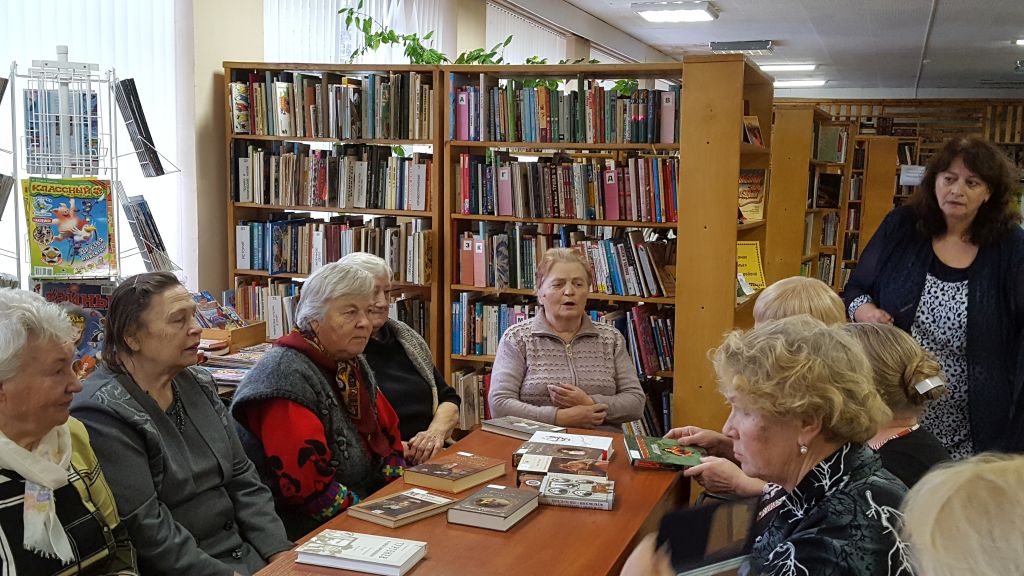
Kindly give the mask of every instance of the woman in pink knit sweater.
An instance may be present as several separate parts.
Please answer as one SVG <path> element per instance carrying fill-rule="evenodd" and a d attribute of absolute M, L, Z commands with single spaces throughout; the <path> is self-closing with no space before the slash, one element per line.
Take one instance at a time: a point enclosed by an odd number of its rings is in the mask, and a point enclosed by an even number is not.
<path fill-rule="evenodd" d="M 542 307 L 533 319 L 510 327 L 501 338 L 493 367 L 489 399 L 493 417 L 510 415 L 568 427 L 619 429 L 619 424 L 642 417 L 645 398 L 622 334 L 611 325 L 591 322 L 585 309 L 592 280 L 590 267 L 582 255 L 572 249 L 556 248 L 547 251 L 538 266 L 536 274 L 537 298 Z"/>

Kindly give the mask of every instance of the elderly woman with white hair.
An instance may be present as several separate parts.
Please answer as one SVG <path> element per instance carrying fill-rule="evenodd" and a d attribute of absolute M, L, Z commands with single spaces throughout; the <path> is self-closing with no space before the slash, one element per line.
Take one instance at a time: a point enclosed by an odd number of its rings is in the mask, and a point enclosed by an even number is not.
<path fill-rule="evenodd" d="M 4 574 L 137 574 L 133 550 L 84 426 L 68 414 L 73 395 L 83 389 L 72 366 L 76 330 L 63 310 L 35 293 L 0 287 L 0 502 L 0 534 L 4 551 L 0 562 Z"/>
<path fill-rule="evenodd" d="M 423 462 L 439 452 L 458 421 L 461 399 L 435 366 L 428 345 L 418 333 L 402 322 L 387 317 L 390 301 L 392 270 L 384 259 L 366 252 L 353 252 L 342 258 L 340 263 L 357 267 L 370 273 L 374 277 L 375 313 L 372 319 L 373 333 L 362 355 L 374 372 L 381 389 L 397 413 L 406 460 L 411 464 Z"/>
<path fill-rule="evenodd" d="M 274 346 L 246 376 L 233 397 L 232 413 L 241 426 L 242 441 L 275 496 L 278 511 L 291 537 L 302 536 L 402 474 L 404 461 L 396 413 L 378 388 L 373 372 L 361 356 L 372 333 L 372 319 L 375 313 L 373 275 L 355 267 L 336 262 L 319 269 L 305 282 L 296 314 L 296 330 L 276 341 Z"/>

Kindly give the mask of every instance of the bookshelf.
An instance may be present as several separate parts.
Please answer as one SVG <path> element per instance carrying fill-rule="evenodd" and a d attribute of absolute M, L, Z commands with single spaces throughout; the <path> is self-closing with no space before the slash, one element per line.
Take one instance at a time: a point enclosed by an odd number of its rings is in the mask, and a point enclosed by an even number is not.
<path fill-rule="evenodd" d="M 320 266 L 356 250 L 370 251 L 388 260 L 394 270 L 393 291 L 402 295 L 394 309 L 425 337 L 439 365 L 442 323 L 438 296 L 441 258 L 439 241 L 441 164 L 440 74 L 436 66 L 396 65 L 366 66 L 225 61 L 224 65 L 225 125 L 225 153 L 230 165 L 226 185 L 229 284 L 235 287 L 239 312 L 250 319 L 268 319 L 268 338 L 274 336 L 273 315 L 279 314 L 288 328 L 289 310 L 303 280 Z"/>
<path fill-rule="evenodd" d="M 916 137 L 897 137 L 897 182 L 894 190 L 893 203 L 894 207 L 902 205 L 913 193 L 916 187 L 911 185 L 901 185 L 899 182 L 902 166 L 907 165 L 919 165 L 920 159 L 921 139 Z"/>
<path fill-rule="evenodd" d="M 665 284 L 656 295 L 642 291 L 643 280 L 631 287 L 592 290 L 588 309 L 612 314 L 635 313 L 639 305 L 656 319 L 652 332 L 663 342 L 686 343 L 661 349 L 661 366 L 641 366 L 642 378 L 652 404 L 669 402 L 671 425 L 692 424 L 719 429 L 726 416 L 706 354 L 743 313 L 735 301 L 737 240 L 765 241 L 771 227 L 770 218 L 737 225 L 738 188 L 740 169 L 769 169 L 770 131 L 762 129 L 765 147 L 742 142 L 743 115 L 756 115 L 762 128 L 771 125 L 772 81 L 739 56 L 693 56 L 680 63 L 617 65 L 443 66 L 445 90 L 456 104 L 444 109 L 444 125 L 461 137 L 444 141 L 443 316 L 452 321 L 443 338 L 445 375 L 485 372 L 501 334 L 492 329 L 480 348 L 469 350 L 464 338 L 470 301 L 493 307 L 472 325 L 488 327 L 505 304 L 525 317 L 533 299 L 532 264 L 548 247 L 581 243 L 602 276 L 601 263 L 594 259 L 596 239 L 611 240 L 610 246 L 625 237 L 669 255 L 663 262 L 653 255 L 649 261 L 656 266 L 674 266 L 678 282 L 673 291 Z M 591 134 L 586 142 L 552 138 L 550 133 L 507 136 L 512 126 L 502 124 L 517 115 L 502 112 L 501 92 L 538 80 L 566 81 L 554 96 L 539 90 L 540 98 L 552 104 L 548 111 L 516 109 L 531 123 L 553 109 L 559 113 L 543 123 L 559 121 L 558 134 L 577 119 L 565 116 L 566 91 L 583 87 L 583 102 L 588 95 L 605 106 L 605 118 L 621 118 L 623 103 L 595 87 L 622 78 L 637 80 L 642 88 L 682 86 L 674 100 L 679 119 L 673 121 L 671 139 L 665 142 L 659 128 L 653 143 L 624 142 L 620 131 Z M 574 192 L 554 206 L 542 201 L 538 211 L 513 197 L 512 206 L 491 206 L 483 191 L 496 170 L 541 170 L 558 178 L 565 166 L 592 166 L 590 174 L 608 175 L 610 165 L 616 168 L 615 183 L 634 191 L 630 173 L 641 160 L 656 174 L 675 176 L 648 190 L 649 206 L 630 206 L 631 192 L 616 208 L 604 202 L 603 187 L 590 189 L 591 196 L 581 197 Z M 472 275 L 463 275 L 465 248 L 484 255 L 484 267 L 503 233 L 529 265 L 499 289 L 491 278 Z M 461 122 L 483 114 L 483 104 L 469 105 L 484 92 L 501 104 L 497 116 L 488 123 L 488 134 L 458 133 Z M 459 119 L 459 101 L 464 93 L 470 113 Z M 541 168 L 511 167 L 532 157 Z M 530 103 L 535 94 L 518 92 L 519 99 Z M 630 256 L 626 256 L 622 275 L 629 277 Z M 463 189 L 475 191 L 466 198 Z"/>
<path fill-rule="evenodd" d="M 899 138 L 887 136 L 857 136 L 854 140 L 849 179 L 842 200 L 840 212 L 840 235 L 838 275 L 834 287 L 841 292 L 857 263 L 860 254 L 887 213 L 892 209 L 899 168 L 897 156 Z"/>

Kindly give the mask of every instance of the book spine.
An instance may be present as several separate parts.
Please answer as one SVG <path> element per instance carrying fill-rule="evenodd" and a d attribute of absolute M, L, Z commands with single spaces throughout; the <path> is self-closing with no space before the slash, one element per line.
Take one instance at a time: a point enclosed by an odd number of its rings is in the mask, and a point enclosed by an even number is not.
<path fill-rule="evenodd" d="M 593 501 L 543 495 L 538 499 L 540 504 L 563 507 L 568 507 L 585 509 L 608 510 L 613 510 L 613 500 L 603 501 Z"/>

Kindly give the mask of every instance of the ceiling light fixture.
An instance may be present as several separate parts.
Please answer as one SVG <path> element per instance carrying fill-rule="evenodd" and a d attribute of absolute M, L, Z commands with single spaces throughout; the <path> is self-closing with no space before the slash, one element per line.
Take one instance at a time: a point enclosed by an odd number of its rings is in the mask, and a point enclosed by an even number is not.
<path fill-rule="evenodd" d="M 732 54 L 736 53 L 755 56 L 768 56 L 773 54 L 774 48 L 771 40 L 749 40 L 745 41 L 709 42 L 709 48 L 712 53 L 719 54 Z"/>
<path fill-rule="evenodd" d="M 760 65 L 760 70 L 767 72 L 787 72 L 808 71 L 812 71 L 816 69 L 816 64 L 767 64 L 765 65 Z"/>
<path fill-rule="evenodd" d="M 774 82 L 774 87 L 779 88 L 815 87 L 823 86 L 828 81 L 824 80 L 805 79 L 807 80 L 794 80 L 778 81 Z"/>
<path fill-rule="evenodd" d="M 1024 46 L 1024 38 L 1020 38 L 1022 39 L 1017 39 L 1015 42 L 1016 45 L 1020 46 Z"/>
<path fill-rule="evenodd" d="M 676 1 L 674 2 L 647 2 L 630 4 L 631 9 L 647 21 L 658 23 L 693 22 L 703 22 L 716 20 L 719 12 L 708 1 Z"/>

